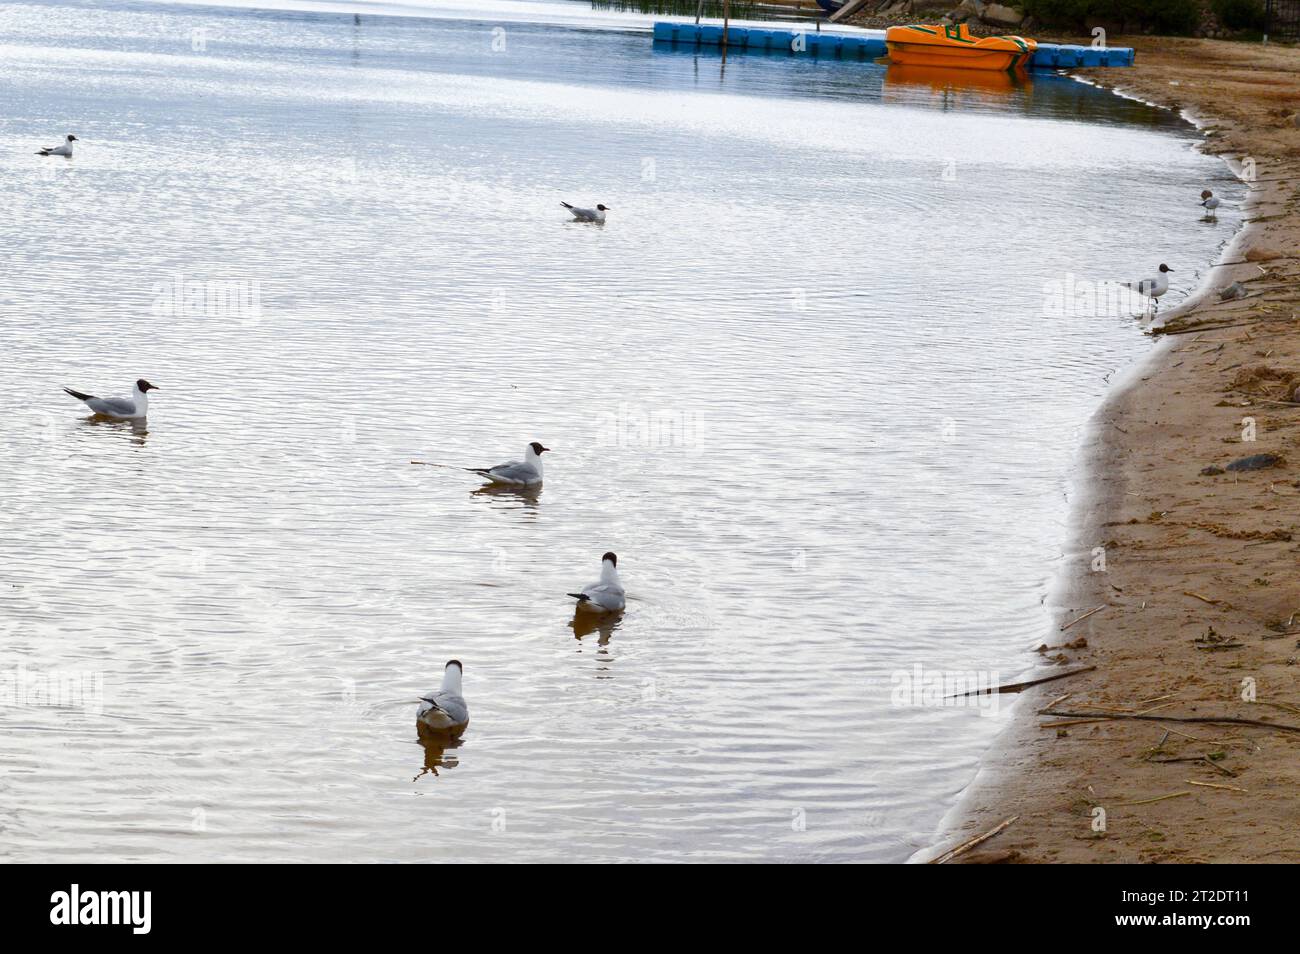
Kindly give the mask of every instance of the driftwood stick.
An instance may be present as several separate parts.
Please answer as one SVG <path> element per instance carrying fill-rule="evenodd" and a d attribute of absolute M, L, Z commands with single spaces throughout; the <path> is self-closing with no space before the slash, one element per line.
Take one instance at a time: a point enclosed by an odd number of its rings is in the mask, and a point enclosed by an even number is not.
<path fill-rule="evenodd" d="M 1147 714 L 1177 704 L 1176 702 L 1167 702 L 1160 705 L 1154 706 L 1140 710 L 1137 714 Z"/>
<path fill-rule="evenodd" d="M 1168 693 L 1168 694 L 1139 701 L 1138 705 L 1145 705 L 1162 701 L 1171 698 L 1178 693 Z"/>
<path fill-rule="evenodd" d="M 1121 806 L 1136 806 L 1149 804 L 1169 799 L 1185 796 L 1192 794 L 1190 790 L 1185 790 L 1152 798 L 1126 803 L 1120 803 Z"/>
<path fill-rule="evenodd" d="M 930 861 L 929 864 L 943 864 L 961 855 L 994 837 L 1015 822 L 1019 816 L 1011 816 L 989 831 L 983 834 L 970 839 Z"/>
<path fill-rule="evenodd" d="M 1188 784 L 1222 790 L 1247 793 L 1248 790 L 1240 787 L 1214 783 L 1201 782 L 1192 780 L 1183 780 Z"/>
<path fill-rule="evenodd" d="M 1121 714 L 1130 713 L 1135 711 L 1131 709 L 1117 708 L 1086 703 L 1076 703 L 1076 705 L 1089 710 L 1096 710 L 1103 713 L 1117 713 Z"/>
<path fill-rule="evenodd" d="M 1072 695 L 1072 693 L 1067 693 L 1058 697 L 1047 704 L 1044 708 L 1052 708 L 1061 703 Z"/>
<path fill-rule="evenodd" d="M 985 694 L 1018 692 L 1024 689 L 1040 684 L 1053 681 L 1096 669 L 1096 666 L 1088 666 L 1065 672 L 1055 674 L 1037 679 L 978 690 L 974 690 L 948 697 L 946 698 L 961 698 L 967 696 Z"/>
<path fill-rule="evenodd" d="M 1058 631 L 1063 631 L 1107 607 L 1110 604 L 1102 604 L 1060 627 Z"/>
<path fill-rule="evenodd" d="M 1051 710 L 1043 710 L 1039 714 L 1065 718 L 1110 719 L 1126 719 L 1162 722 L 1195 723 L 1222 725 L 1240 725 L 1258 727 L 1290 732 L 1300 733 L 1300 726 L 1267 722 L 1260 720 L 1231 717 L 1182 717 L 1162 715 L 1127 714 L 1100 714 Z"/>

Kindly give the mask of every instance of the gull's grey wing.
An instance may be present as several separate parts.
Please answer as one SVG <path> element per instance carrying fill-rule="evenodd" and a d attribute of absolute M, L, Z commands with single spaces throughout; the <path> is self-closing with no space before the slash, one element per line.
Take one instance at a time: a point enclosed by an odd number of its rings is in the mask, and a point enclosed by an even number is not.
<path fill-rule="evenodd" d="M 596 583 L 582 589 L 582 595 L 587 597 L 587 601 L 606 609 L 613 610 L 622 609 L 625 605 L 625 590 L 621 585 L 601 583 Z"/>
<path fill-rule="evenodd" d="M 120 398 L 92 398 L 85 402 L 90 409 L 98 413 L 120 416 L 134 416 L 136 409 L 134 401 Z"/>
<path fill-rule="evenodd" d="M 539 475 L 535 467 L 524 462 L 512 461 L 490 468 L 486 473 L 491 476 L 504 480 L 526 482 L 537 480 Z"/>
<path fill-rule="evenodd" d="M 417 719 L 423 717 L 432 710 L 437 710 L 445 714 L 449 722 L 453 724 L 460 724 L 468 720 L 468 710 L 466 702 L 462 696 L 447 692 L 437 691 L 423 697 L 417 711 Z"/>
<path fill-rule="evenodd" d="M 462 696 L 449 693 L 440 693 L 438 701 L 439 706 L 457 724 L 467 721 L 468 717 L 468 707 Z"/>

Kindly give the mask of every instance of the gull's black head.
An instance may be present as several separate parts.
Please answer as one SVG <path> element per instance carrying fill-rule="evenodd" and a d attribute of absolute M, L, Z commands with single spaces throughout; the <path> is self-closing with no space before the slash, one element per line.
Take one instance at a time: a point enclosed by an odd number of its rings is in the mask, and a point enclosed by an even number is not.
<path fill-rule="evenodd" d="M 1212 197 L 1213 193 L 1209 189 L 1203 190 L 1200 197 L 1204 200 L 1205 199 Z"/>
<path fill-rule="evenodd" d="M 533 453 L 540 456 L 544 452 L 551 450 L 545 447 L 539 442 L 533 442 L 529 445 L 533 452 Z"/>
<path fill-rule="evenodd" d="M 602 558 L 602 562 L 609 562 L 616 566 L 617 566 L 617 557 L 615 553 L 611 552 L 606 552 Z"/>
<path fill-rule="evenodd" d="M 152 390 L 158 389 L 157 387 L 151 384 L 146 379 L 138 379 L 135 386 L 143 393 Z"/>
<path fill-rule="evenodd" d="M 77 136 L 69 134 L 66 138 L 68 142 L 77 141 Z"/>
<path fill-rule="evenodd" d="M 1162 263 L 1159 267 L 1159 271 L 1163 273 L 1174 271 L 1166 265 Z"/>
<path fill-rule="evenodd" d="M 596 207 L 598 211 L 608 211 L 608 208 L 602 204 L 598 204 Z"/>
<path fill-rule="evenodd" d="M 452 659 L 447 662 L 444 669 L 449 669 L 454 666 L 463 673 L 463 666 L 459 660 Z"/>

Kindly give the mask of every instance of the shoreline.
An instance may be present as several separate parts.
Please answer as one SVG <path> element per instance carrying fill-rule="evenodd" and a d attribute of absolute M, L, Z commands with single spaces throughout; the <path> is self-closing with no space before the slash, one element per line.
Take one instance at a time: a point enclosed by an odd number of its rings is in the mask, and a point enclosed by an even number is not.
<path fill-rule="evenodd" d="M 1097 666 L 1093 672 L 1029 689 L 1017 701 L 1009 726 L 985 754 L 976 777 L 941 822 L 936 843 L 912 856 L 927 861 L 1016 817 L 1003 831 L 954 859 L 965 863 L 1294 861 L 1300 851 L 1300 733 L 1259 726 L 1178 722 L 1174 719 L 1235 718 L 1300 727 L 1300 517 L 1300 407 L 1287 404 L 1300 384 L 1300 261 L 1279 257 L 1300 251 L 1300 129 L 1292 118 L 1300 101 L 1291 71 L 1300 70 L 1300 50 L 1220 41 L 1138 37 L 1118 41 L 1138 48 L 1138 67 L 1128 70 L 1080 70 L 1074 75 L 1118 93 L 1178 111 L 1202 129 L 1202 152 L 1222 157 L 1240 179 L 1246 157 L 1255 160 L 1244 225 L 1228 242 L 1217 262 L 1259 261 L 1213 267 L 1191 297 L 1161 317 L 1162 340 L 1119 379 L 1089 422 L 1080 450 L 1063 568 L 1048 597 L 1055 625 L 1045 640 L 1058 666 Z M 1261 470 L 1202 475 L 1201 469 L 1268 452 L 1284 462 Z M 1250 297 L 1222 302 L 1216 290 L 1240 280 Z M 1062 632 L 1059 628 L 1100 605 L 1106 607 Z M 1095 547 L 1104 547 L 1105 571 L 1097 571 Z M 1073 716 L 1039 716 L 1051 704 Z M 1243 418 L 1254 418 L 1254 441 L 1248 441 Z"/>

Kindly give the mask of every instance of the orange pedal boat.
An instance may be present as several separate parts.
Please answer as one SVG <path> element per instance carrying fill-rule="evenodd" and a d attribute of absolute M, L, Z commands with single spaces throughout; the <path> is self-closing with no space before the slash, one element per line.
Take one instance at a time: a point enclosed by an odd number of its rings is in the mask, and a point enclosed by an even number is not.
<path fill-rule="evenodd" d="M 891 27 L 885 33 L 890 62 L 906 65 L 1000 71 L 1009 71 L 1025 67 L 1036 49 L 1038 41 L 1015 36 L 972 37 L 965 24 L 950 25 L 919 25 Z"/>

